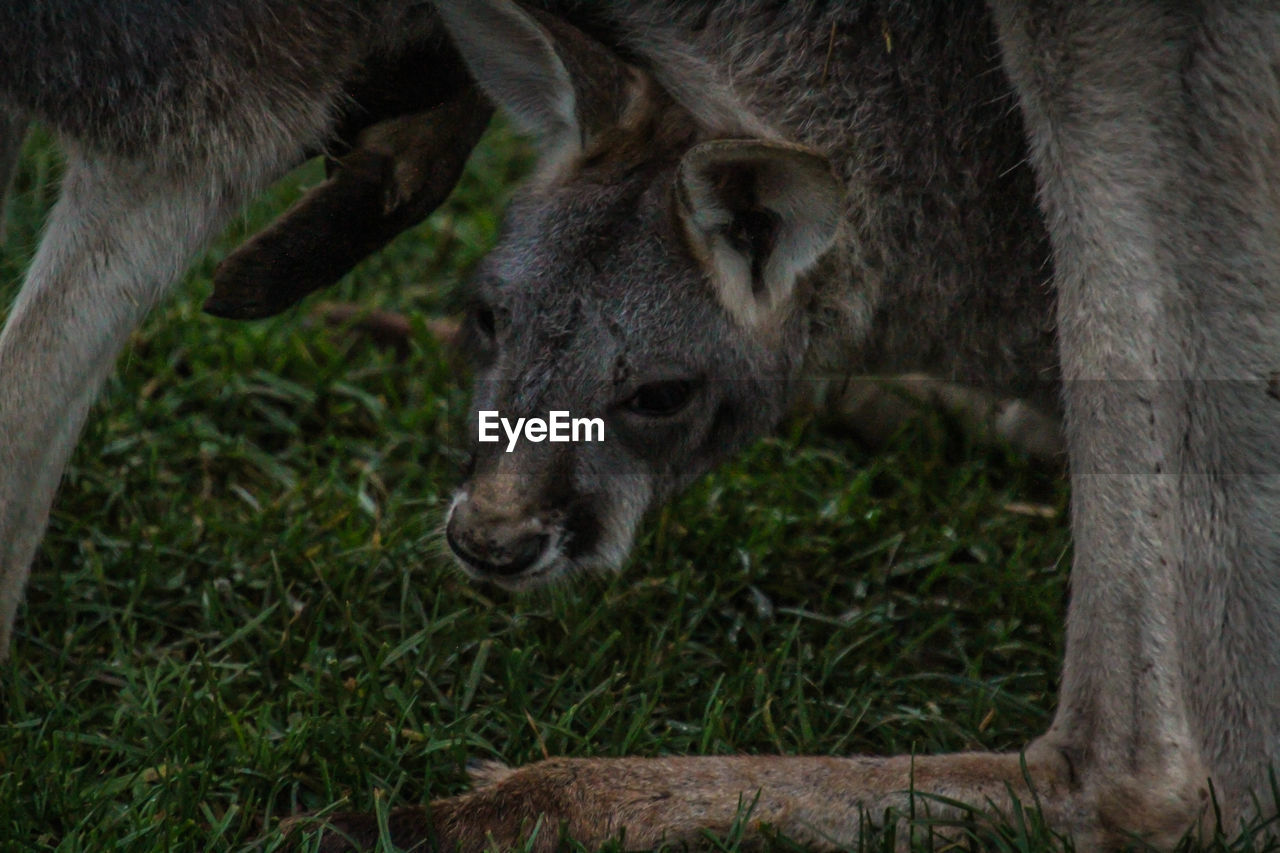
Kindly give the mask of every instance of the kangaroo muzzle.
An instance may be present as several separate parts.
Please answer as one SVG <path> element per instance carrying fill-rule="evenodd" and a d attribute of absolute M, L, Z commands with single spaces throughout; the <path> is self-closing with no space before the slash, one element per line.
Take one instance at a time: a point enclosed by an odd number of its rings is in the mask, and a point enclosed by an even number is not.
<path fill-rule="evenodd" d="M 452 552 L 472 575 L 482 579 L 499 581 L 514 579 L 535 570 L 550 551 L 552 536 L 543 522 L 535 516 L 524 516 L 490 505 L 482 499 L 463 495 L 455 505 L 446 524 L 446 540 Z"/>

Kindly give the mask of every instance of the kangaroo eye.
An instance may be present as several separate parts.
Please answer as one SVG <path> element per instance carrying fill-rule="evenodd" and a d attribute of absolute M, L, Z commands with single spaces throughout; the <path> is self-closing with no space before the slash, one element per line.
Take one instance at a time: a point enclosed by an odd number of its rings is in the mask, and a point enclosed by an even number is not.
<path fill-rule="evenodd" d="M 669 417 L 675 415 L 687 405 L 697 388 L 697 383 L 691 380 L 669 380 L 644 384 L 623 405 L 627 411 L 646 417 L 655 418 Z"/>
<path fill-rule="evenodd" d="M 496 319 L 494 311 L 488 306 L 481 305 L 475 307 L 472 312 L 472 319 L 477 329 L 487 338 L 493 338 L 496 333 Z"/>

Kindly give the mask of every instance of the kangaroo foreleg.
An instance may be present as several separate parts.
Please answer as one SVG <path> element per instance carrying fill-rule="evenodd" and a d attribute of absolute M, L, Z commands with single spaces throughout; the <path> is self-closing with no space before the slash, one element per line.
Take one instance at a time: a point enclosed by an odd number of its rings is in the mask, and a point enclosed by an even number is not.
<path fill-rule="evenodd" d="M 142 317 L 184 270 L 191 257 L 242 202 L 247 192 L 256 190 L 278 174 L 294 153 L 281 156 L 246 146 L 242 173 L 233 180 L 216 181 L 211 170 L 180 179 L 162 174 L 146 164 L 72 157 L 57 203 L 21 291 L 0 334 L 0 660 L 7 656 L 14 619 L 33 555 L 45 528 L 56 487 L 97 391 L 127 339 Z"/>

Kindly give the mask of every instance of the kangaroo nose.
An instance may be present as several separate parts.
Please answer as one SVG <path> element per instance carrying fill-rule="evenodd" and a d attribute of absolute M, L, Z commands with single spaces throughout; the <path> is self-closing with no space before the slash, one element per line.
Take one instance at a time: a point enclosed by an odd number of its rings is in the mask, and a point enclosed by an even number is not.
<path fill-rule="evenodd" d="M 446 539 L 452 552 L 478 575 L 509 578 L 529 570 L 544 553 L 550 538 L 536 521 L 486 518 L 487 513 L 477 510 L 472 501 L 464 500 L 456 506 L 446 526 Z"/>

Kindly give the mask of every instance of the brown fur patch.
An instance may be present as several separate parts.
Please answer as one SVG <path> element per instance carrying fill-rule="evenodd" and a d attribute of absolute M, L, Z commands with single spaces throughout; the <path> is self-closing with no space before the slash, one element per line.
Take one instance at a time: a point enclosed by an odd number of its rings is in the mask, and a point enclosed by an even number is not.
<path fill-rule="evenodd" d="M 616 123 L 596 133 L 568 171 L 567 178 L 586 178 L 604 183 L 615 181 L 620 176 L 651 163 L 674 162 L 686 150 L 699 140 L 699 131 L 691 115 L 657 88 L 650 78 L 636 71 L 636 77 L 629 92 L 629 102 Z"/>

